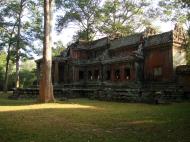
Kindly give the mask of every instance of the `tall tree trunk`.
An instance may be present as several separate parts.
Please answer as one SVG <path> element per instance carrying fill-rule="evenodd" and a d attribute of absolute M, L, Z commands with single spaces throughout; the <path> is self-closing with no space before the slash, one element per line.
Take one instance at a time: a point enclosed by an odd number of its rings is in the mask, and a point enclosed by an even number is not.
<path fill-rule="evenodd" d="M 21 17 L 23 9 L 23 4 L 24 0 L 21 0 L 20 3 L 19 13 L 18 18 L 18 29 L 17 38 L 16 53 L 16 88 L 17 90 L 20 86 L 20 81 L 19 77 L 20 67 L 19 63 L 20 59 L 20 54 L 19 56 L 20 52 L 20 44 L 21 36 L 20 38 L 21 34 Z"/>
<path fill-rule="evenodd" d="M 49 40 L 51 52 L 51 72 L 50 70 L 51 74 L 51 89 L 50 87 L 51 91 L 50 99 L 51 101 L 55 101 L 55 100 L 53 92 L 53 88 L 52 77 L 52 46 L 53 48 L 52 41 L 52 30 L 53 16 L 53 8 L 54 0 L 49 0 L 49 4 L 50 8 L 49 6 L 50 16 L 50 20 L 49 25 L 50 25 Z"/>
<path fill-rule="evenodd" d="M 87 19 L 87 32 L 86 30 L 87 34 L 86 32 L 87 36 L 87 41 L 88 43 L 90 39 L 89 36 L 89 23 Z"/>
<path fill-rule="evenodd" d="M 10 59 L 10 52 L 12 44 L 12 37 L 16 26 L 17 22 L 16 22 L 12 30 L 10 35 L 8 48 L 7 52 L 6 63 L 5 78 L 4 83 L 4 92 L 6 93 L 7 92 L 8 80 L 9 65 Z"/>
<path fill-rule="evenodd" d="M 40 102 L 53 102 L 54 100 L 53 90 L 52 79 L 51 68 L 52 70 L 52 57 L 51 40 L 51 33 L 52 25 L 51 27 L 52 13 L 52 0 L 44 0 L 44 41 L 43 54 L 42 69 L 41 67 L 42 72 L 40 80 L 40 98 L 39 96 Z"/>
<path fill-rule="evenodd" d="M 5 74 L 4 85 L 4 89 L 3 87 L 5 94 L 7 92 L 8 82 L 8 74 L 9 68 L 10 54 L 10 47 L 11 47 L 9 43 L 8 51 L 6 59 L 6 67 Z"/>

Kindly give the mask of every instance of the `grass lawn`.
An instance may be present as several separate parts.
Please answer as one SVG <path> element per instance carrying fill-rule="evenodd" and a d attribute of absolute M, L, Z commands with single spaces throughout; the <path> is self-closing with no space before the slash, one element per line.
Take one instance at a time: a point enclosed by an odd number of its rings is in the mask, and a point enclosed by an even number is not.
<path fill-rule="evenodd" d="M 123 103 L 107 102 L 82 99 L 74 99 L 63 102 L 59 102 L 52 104 L 38 104 L 33 100 L 8 100 L 5 95 L 0 95 L 0 142 L 190 142 L 190 103 L 175 103 L 167 105 L 158 105 Z"/>

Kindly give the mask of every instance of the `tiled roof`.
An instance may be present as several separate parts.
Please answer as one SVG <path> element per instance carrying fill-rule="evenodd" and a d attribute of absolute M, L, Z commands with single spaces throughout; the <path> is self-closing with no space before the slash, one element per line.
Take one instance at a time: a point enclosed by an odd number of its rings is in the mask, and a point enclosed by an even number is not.
<path fill-rule="evenodd" d="M 132 36 L 123 37 L 119 39 L 112 40 L 110 43 L 110 49 L 113 49 L 126 46 L 138 44 L 142 35 L 141 32 L 140 34 L 130 35 Z"/>
<path fill-rule="evenodd" d="M 154 46 L 158 45 L 172 42 L 173 39 L 172 38 L 173 36 L 172 31 L 168 31 L 170 32 L 167 32 L 155 35 L 148 37 L 145 41 L 145 47 Z"/>

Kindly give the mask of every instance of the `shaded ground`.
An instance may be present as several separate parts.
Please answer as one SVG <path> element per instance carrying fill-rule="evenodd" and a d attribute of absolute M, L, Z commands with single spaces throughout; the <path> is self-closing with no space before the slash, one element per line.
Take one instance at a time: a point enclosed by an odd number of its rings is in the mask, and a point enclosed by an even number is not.
<path fill-rule="evenodd" d="M 53 104 L 39 104 L 35 103 L 35 100 L 9 100 L 5 98 L 7 97 L 0 95 L 0 142 L 76 142 L 142 142 L 190 142 L 190 103 L 176 103 L 168 105 L 159 105 L 137 104 L 121 103 L 94 101 L 83 99 L 75 99 L 64 102 L 60 102 Z"/>

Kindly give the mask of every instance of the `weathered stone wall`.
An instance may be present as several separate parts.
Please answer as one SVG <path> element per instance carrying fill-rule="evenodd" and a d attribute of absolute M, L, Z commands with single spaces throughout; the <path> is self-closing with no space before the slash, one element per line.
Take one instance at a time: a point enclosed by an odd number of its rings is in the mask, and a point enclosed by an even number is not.
<path fill-rule="evenodd" d="M 176 71 L 177 77 L 177 81 L 182 88 L 188 96 L 189 99 L 190 97 L 190 66 L 188 65 L 179 65 L 181 66 L 177 66 Z"/>
<path fill-rule="evenodd" d="M 56 98 L 64 100 L 66 99 L 73 98 L 86 98 L 102 100 L 107 101 L 133 102 L 159 103 L 167 103 L 173 101 L 180 101 L 187 98 L 188 97 L 184 95 L 184 92 L 182 88 L 174 83 L 164 82 L 166 83 L 160 82 L 161 83 L 155 82 L 144 82 L 144 84 L 130 82 L 127 84 L 113 84 L 111 83 L 109 84 L 105 82 L 101 83 L 102 82 L 96 83 L 97 82 L 91 83 L 89 81 L 88 85 L 82 84 L 82 83 L 66 85 L 66 83 L 63 87 L 59 86 L 58 88 L 54 87 L 54 94 Z M 38 88 L 28 88 L 26 89 L 22 89 L 14 90 L 14 94 L 9 98 L 16 98 L 14 99 L 21 98 L 37 98 L 39 94 L 39 92 Z"/>
<path fill-rule="evenodd" d="M 179 84 L 182 86 L 183 86 L 184 90 L 185 91 L 190 93 L 190 75 L 186 75 L 188 74 L 184 75 L 186 74 L 182 75 L 178 75 L 178 79 L 177 79 Z"/>
<path fill-rule="evenodd" d="M 173 71 L 172 54 L 172 49 L 171 45 L 166 45 L 168 46 L 165 46 L 157 48 L 147 49 L 145 52 L 145 59 L 144 66 L 145 80 L 161 80 L 163 81 L 172 80 L 173 75 Z M 160 75 L 158 74 L 157 76 L 155 73 L 156 68 L 161 68 Z"/>
<path fill-rule="evenodd" d="M 174 70 L 177 66 L 182 65 L 186 65 L 187 63 L 186 56 L 186 52 L 184 48 L 183 50 L 183 48 L 179 46 L 180 47 L 174 46 L 173 47 L 172 53 L 173 57 L 173 64 Z"/>
<path fill-rule="evenodd" d="M 111 57 L 124 57 L 128 55 L 131 55 L 136 49 L 137 51 L 137 46 L 133 47 L 135 46 L 128 47 L 124 46 L 124 47 L 118 49 L 118 48 L 114 50 L 109 50 Z"/>

